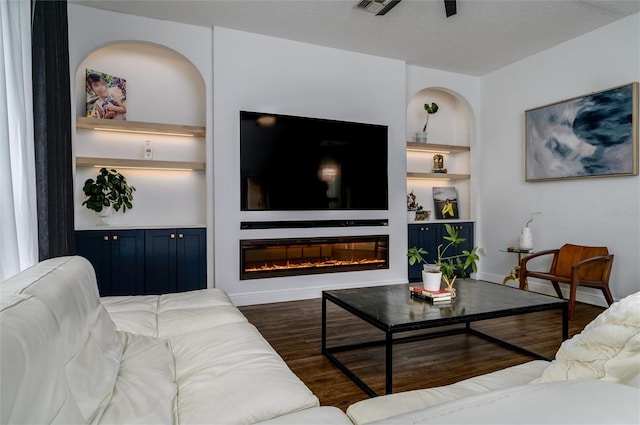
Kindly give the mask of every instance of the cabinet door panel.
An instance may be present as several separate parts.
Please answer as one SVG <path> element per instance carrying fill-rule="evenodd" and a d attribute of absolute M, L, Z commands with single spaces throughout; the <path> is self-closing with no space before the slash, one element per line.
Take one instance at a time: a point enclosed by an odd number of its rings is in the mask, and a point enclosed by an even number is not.
<path fill-rule="evenodd" d="M 177 280 L 176 285 L 179 292 L 206 288 L 207 284 L 206 273 L 206 233 L 205 229 L 178 229 L 177 246 L 177 256 L 176 269 Z"/>
<path fill-rule="evenodd" d="M 140 230 L 111 231 L 111 295 L 140 295 L 144 293 L 144 248 L 145 244 L 144 235 L 144 231 Z"/>
<path fill-rule="evenodd" d="M 110 241 L 110 233 L 103 231 L 78 231 L 75 233 L 76 245 L 76 254 L 85 257 L 92 265 L 95 271 L 100 296 L 111 296 L 111 282 Z"/>
<path fill-rule="evenodd" d="M 422 256 L 429 263 L 434 263 L 437 257 L 437 247 L 441 239 L 440 224 L 427 223 L 423 224 L 409 224 L 409 248 L 414 246 L 424 248 L 428 253 Z M 408 277 L 410 282 L 421 280 L 422 264 L 409 266 L 409 273 Z"/>
<path fill-rule="evenodd" d="M 160 230 L 145 230 L 145 294 L 158 294 L 176 292 L 176 239 L 177 237 L 175 229 L 164 229 Z"/>
<path fill-rule="evenodd" d="M 459 255 L 463 253 L 464 250 L 469 251 L 473 248 L 474 244 L 474 223 L 457 223 L 452 225 L 458 233 L 458 236 L 466 240 L 455 247 L 452 251 L 455 255 Z M 470 266 L 466 271 L 468 277 L 471 272 L 472 274 L 472 269 Z"/>

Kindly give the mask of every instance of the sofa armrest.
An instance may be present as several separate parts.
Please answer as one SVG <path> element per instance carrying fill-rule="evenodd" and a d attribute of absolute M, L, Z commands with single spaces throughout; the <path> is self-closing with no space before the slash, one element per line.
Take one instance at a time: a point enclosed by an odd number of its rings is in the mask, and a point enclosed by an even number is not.
<path fill-rule="evenodd" d="M 491 424 L 495 425 L 521 423 L 558 424 L 640 424 L 640 410 L 629 406 L 636 406 L 640 397 L 640 390 L 626 385 L 611 382 L 594 380 L 572 380 L 528 385 L 484 393 L 432 407 L 370 423 L 375 425 L 404 424 Z"/>

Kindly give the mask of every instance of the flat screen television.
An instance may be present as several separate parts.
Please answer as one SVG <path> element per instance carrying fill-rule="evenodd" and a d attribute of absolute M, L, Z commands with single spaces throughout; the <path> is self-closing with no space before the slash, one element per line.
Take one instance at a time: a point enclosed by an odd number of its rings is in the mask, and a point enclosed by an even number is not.
<path fill-rule="evenodd" d="M 388 210 L 388 126 L 253 112 L 240 111 L 241 210 L 246 211 L 267 210 Z"/>

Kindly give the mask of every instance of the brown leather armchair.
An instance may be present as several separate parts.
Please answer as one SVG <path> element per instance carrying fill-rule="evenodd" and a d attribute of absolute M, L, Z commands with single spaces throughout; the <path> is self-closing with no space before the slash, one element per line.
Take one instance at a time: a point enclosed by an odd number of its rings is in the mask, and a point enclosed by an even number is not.
<path fill-rule="evenodd" d="M 521 259 L 520 268 L 520 289 L 526 289 L 527 278 L 531 277 L 550 280 L 559 298 L 563 298 L 559 283 L 566 283 L 570 285 L 569 308 L 569 319 L 573 321 L 577 287 L 581 285 L 601 289 L 608 304 L 613 304 L 613 298 L 609 288 L 609 280 L 614 257 L 606 247 L 593 247 L 565 244 L 559 249 L 541 251 Z M 528 262 L 536 258 L 550 254 L 554 255 L 549 272 L 532 271 L 528 269 Z"/>

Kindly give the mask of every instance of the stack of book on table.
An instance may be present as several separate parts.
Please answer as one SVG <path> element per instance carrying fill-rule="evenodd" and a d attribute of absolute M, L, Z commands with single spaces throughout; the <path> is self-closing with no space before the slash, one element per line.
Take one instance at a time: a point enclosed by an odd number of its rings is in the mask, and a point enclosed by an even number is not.
<path fill-rule="evenodd" d="M 435 291 L 431 290 L 425 290 L 423 286 L 411 285 L 409 288 L 412 297 L 423 299 L 427 300 L 435 304 L 446 303 L 450 303 L 452 299 L 452 293 L 447 290 L 439 290 Z"/>

